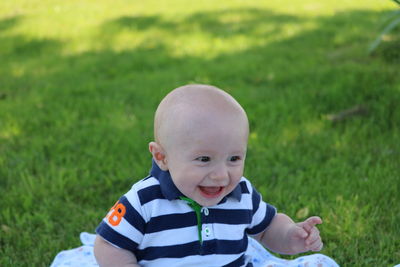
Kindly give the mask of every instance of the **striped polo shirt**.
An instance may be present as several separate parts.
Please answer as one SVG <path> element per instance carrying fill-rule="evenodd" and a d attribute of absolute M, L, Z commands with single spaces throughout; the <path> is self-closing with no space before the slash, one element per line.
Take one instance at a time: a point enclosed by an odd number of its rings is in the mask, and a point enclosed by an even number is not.
<path fill-rule="evenodd" d="M 174 184 L 168 171 L 162 171 L 154 162 L 149 176 L 134 184 L 131 189 L 121 197 L 96 229 L 97 234 L 113 245 L 133 252 L 141 266 L 166 266 L 171 267 L 186 266 L 252 266 L 250 259 L 246 252 L 248 244 L 248 235 L 255 235 L 265 230 L 276 213 L 276 208 L 263 201 L 260 195 L 246 178 L 242 177 L 236 188 L 216 205 L 202 208 L 200 213 L 201 223 L 199 229 L 198 218 L 195 212 L 186 201 L 179 199 L 183 195 Z"/>

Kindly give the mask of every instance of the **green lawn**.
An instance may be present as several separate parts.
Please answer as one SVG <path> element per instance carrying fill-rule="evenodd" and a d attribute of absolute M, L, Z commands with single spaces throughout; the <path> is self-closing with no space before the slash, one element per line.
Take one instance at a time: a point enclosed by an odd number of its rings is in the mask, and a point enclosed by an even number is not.
<path fill-rule="evenodd" d="M 0 2 L 0 266 L 48 266 L 59 251 L 80 246 L 79 233 L 83 231 L 93 232 L 96 226 L 118 197 L 127 191 L 133 182 L 147 175 L 151 158 L 146 146 L 152 139 L 152 116 L 159 101 L 169 90 L 187 83 L 210 83 L 226 90 L 239 100 L 247 111 L 252 126 L 245 175 L 252 180 L 267 201 L 299 221 L 310 215 L 320 215 L 324 221 L 321 230 L 325 245 L 323 252 L 343 266 L 392 266 L 400 262 L 400 26 L 388 36 L 373 54 L 367 55 L 368 46 L 380 32 L 386 19 L 397 6 L 392 1 L 327 1 L 307 0 L 301 1 L 257 0 L 185 1 L 181 0 L 155 1 L 112 0 L 85 1 L 16 0 Z M 364 111 L 335 122 L 328 116 L 362 104 Z"/>

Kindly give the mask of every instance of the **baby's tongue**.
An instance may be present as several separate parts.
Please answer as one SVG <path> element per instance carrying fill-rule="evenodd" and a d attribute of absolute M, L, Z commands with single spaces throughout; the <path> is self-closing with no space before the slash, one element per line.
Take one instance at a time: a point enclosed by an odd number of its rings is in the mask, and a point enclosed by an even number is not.
<path fill-rule="evenodd" d="M 214 194 L 219 192 L 220 191 L 220 187 L 206 187 L 200 186 L 200 189 L 204 192 L 208 194 Z"/>

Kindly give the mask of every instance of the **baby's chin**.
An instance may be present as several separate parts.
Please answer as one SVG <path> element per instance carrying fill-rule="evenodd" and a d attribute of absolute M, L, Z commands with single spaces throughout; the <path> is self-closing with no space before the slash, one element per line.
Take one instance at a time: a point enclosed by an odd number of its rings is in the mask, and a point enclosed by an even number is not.
<path fill-rule="evenodd" d="M 198 200 L 200 201 L 196 201 L 200 206 L 205 207 L 211 207 L 217 205 L 221 200 L 216 201 L 204 200 Z"/>

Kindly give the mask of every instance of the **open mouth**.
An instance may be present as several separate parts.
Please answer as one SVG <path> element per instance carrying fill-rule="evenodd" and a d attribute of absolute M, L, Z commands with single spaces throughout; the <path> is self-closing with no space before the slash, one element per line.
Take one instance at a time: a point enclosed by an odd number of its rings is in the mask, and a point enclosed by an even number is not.
<path fill-rule="evenodd" d="M 207 198 L 214 198 L 219 196 L 222 192 L 224 188 L 225 187 L 213 186 L 199 186 L 200 191 L 203 196 Z"/>

